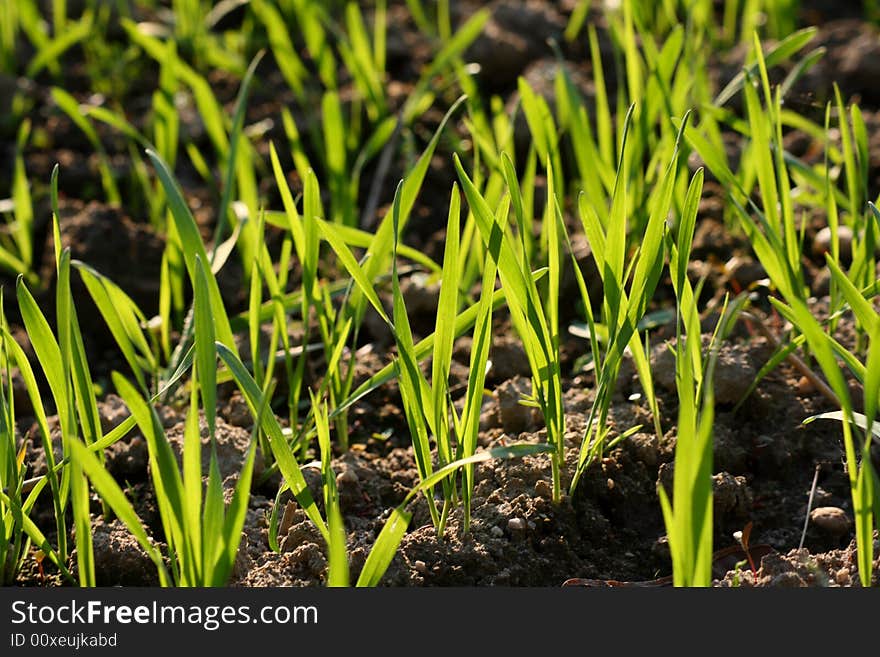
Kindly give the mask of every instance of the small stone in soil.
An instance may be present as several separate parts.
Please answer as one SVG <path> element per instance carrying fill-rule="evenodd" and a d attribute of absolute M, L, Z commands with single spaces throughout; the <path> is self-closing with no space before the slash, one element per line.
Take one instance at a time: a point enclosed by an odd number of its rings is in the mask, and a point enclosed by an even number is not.
<path fill-rule="evenodd" d="M 509 530 L 513 533 L 520 533 L 526 531 L 526 521 L 522 518 L 518 517 L 514 517 L 509 520 L 507 525 Z"/>
<path fill-rule="evenodd" d="M 817 505 L 813 508 L 817 508 L 820 506 L 827 506 L 827 502 L 831 500 L 834 495 L 820 486 L 818 486 L 814 492 L 813 501 L 814 505 Z"/>
<path fill-rule="evenodd" d="M 527 377 L 531 374 L 527 355 L 520 342 L 508 336 L 497 337 L 491 346 L 490 355 L 492 366 L 488 374 L 489 379 L 500 382 L 519 376 Z"/>
<path fill-rule="evenodd" d="M 721 405 L 738 403 L 748 389 L 757 374 L 757 370 L 746 347 L 742 345 L 726 343 L 722 345 L 719 351 L 714 380 L 716 403 Z M 655 374 L 655 382 L 662 388 L 670 392 L 676 391 L 675 368 L 675 355 L 666 344 L 659 344 L 652 350 L 652 370 Z M 708 337 L 704 336 L 704 346 L 708 341 Z"/>
<path fill-rule="evenodd" d="M 651 549 L 653 554 L 658 557 L 664 559 L 670 559 L 670 552 L 668 536 L 664 535 L 659 537 L 653 544 Z"/>
<path fill-rule="evenodd" d="M 801 376 L 797 383 L 796 387 L 798 394 L 804 396 L 812 394 L 815 390 L 815 387 L 812 381 L 806 376 Z"/>
<path fill-rule="evenodd" d="M 767 272 L 761 264 L 750 258 L 735 255 L 725 263 L 724 268 L 728 276 L 738 284 L 740 288 L 747 288 L 757 281 L 767 277 Z"/>
<path fill-rule="evenodd" d="M 832 235 L 830 227 L 826 226 L 817 232 L 813 241 L 813 253 L 817 256 L 821 256 L 825 253 L 831 251 L 831 239 Z M 851 259 L 851 250 L 853 235 L 852 229 L 847 226 L 839 226 L 837 230 L 840 257 L 845 260 Z"/>
<path fill-rule="evenodd" d="M 351 469 L 346 469 L 341 472 L 336 478 L 336 482 L 338 486 L 355 485 L 357 484 L 359 480 L 357 474 Z"/>
<path fill-rule="evenodd" d="M 850 519 L 841 508 L 828 506 L 815 508 L 810 514 L 810 520 L 816 527 L 829 534 L 835 536 L 841 536 L 845 534 L 849 531 L 851 524 Z"/>

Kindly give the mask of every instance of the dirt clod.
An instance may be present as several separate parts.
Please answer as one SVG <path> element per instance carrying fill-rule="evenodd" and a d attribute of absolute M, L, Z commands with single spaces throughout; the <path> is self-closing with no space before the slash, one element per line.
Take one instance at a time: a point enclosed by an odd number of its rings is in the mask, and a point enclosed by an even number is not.
<path fill-rule="evenodd" d="M 108 523 L 101 518 L 95 518 L 92 524 L 92 531 L 96 582 L 98 586 L 157 586 L 159 583 L 156 566 L 137 542 L 126 527 L 117 518 Z"/>
<path fill-rule="evenodd" d="M 525 398 L 531 394 L 531 382 L 521 377 L 517 377 L 499 385 L 494 392 L 497 402 L 497 411 L 501 427 L 507 432 L 515 435 L 533 429 L 536 423 L 535 408 L 519 403 Z"/>

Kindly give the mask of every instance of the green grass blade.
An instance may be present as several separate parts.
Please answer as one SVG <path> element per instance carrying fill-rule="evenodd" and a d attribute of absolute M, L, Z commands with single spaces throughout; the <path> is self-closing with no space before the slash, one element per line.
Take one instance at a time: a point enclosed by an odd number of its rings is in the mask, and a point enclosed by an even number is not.
<path fill-rule="evenodd" d="M 475 455 L 479 430 L 479 421 L 482 405 L 488 360 L 492 343 L 492 291 L 494 287 L 497 273 L 494 261 L 487 252 L 485 259 L 484 272 L 481 294 L 478 305 L 479 313 L 474 326 L 470 364 L 465 403 L 462 413 L 462 426 L 459 435 L 459 458 L 466 458 Z M 474 485 L 474 464 L 464 465 L 462 494 L 464 505 L 464 516 L 463 533 L 468 533 Z"/>
<path fill-rule="evenodd" d="M 392 363 L 383 368 L 364 382 L 333 410 L 330 415 L 332 418 L 346 410 L 388 381 L 392 381 L 397 374 L 396 364 Z M 455 332 L 456 338 L 473 326 L 479 311 L 478 305 L 475 304 L 461 312 L 456 319 Z M 432 352 L 435 336 L 431 334 L 420 341 L 414 348 L 415 357 L 420 361 Z M 493 291 L 492 300 L 493 311 L 498 308 L 506 301 L 506 292 L 503 288 Z M 546 274 L 546 269 L 541 269 L 533 273 L 532 278 L 537 281 Z"/>
<path fill-rule="evenodd" d="M 208 267 L 209 259 L 194 219 L 183 198 L 182 193 L 166 164 L 157 153 L 149 149 L 145 152 L 153 163 L 166 194 L 171 212 L 183 247 L 185 261 L 191 280 L 195 280 L 196 255 L 200 258 L 201 266 L 205 271 L 217 339 L 230 349 L 234 349 L 235 344 L 228 318 L 216 280 Z"/>
<path fill-rule="evenodd" d="M 13 509 L 22 520 L 22 528 L 34 545 L 38 547 L 50 560 L 57 567 L 61 573 L 68 581 L 73 582 L 74 578 L 66 567 L 65 561 L 59 557 L 58 553 L 54 550 L 43 533 L 25 511 L 18 505 L 16 501 L 0 490 L 0 501 L 9 508 Z"/>
<path fill-rule="evenodd" d="M 35 353 L 45 374 L 56 405 L 62 427 L 62 435 L 70 436 L 72 432 L 72 420 L 70 413 L 68 382 L 64 370 L 61 350 L 43 314 L 20 277 L 17 282 L 17 297 L 23 321 Z"/>
<path fill-rule="evenodd" d="M 28 78 L 33 79 L 45 68 L 58 60 L 65 52 L 78 43 L 89 37 L 93 29 L 93 20 L 91 12 L 86 12 L 81 20 L 76 22 L 73 28 L 65 30 L 54 38 L 46 42 L 37 44 L 38 48 L 37 54 L 30 61 L 25 72 Z"/>
<path fill-rule="evenodd" d="M 212 570 L 214 578 L 215 585 L 221 586 L 226 584 L 232 571 L 241 542 L 243 526 L 246 520 L 251 486 L 253 478 L 253 469 L 256 458 L 257 444 L 256 440 L 252 439 L 230 503 L 226 511 L 222 533 L 222 541 L 224 548 Z"/>
<path fill-rule="evenodd" d="M 866 375 L 864 382 L 864 408 L 867 424 L 871 423 L 872 431 L 877 427 L 875 435 L 880 439 L 880 429 L 877 425 L 876 421 L 877 410 L 880 405 L 880 327 L 875 327 L 870 336 L 869 348 L 865 365 Z"/>
<path fill-rule="evenodd" d="M 460 274 L 460 196 L 457 186 L 453 185 L 449 208 L 442 275 L 435 330 L 435 345 L 432 364 L 432 405 L 435 413 L 434 422 L 435 430 L 438 434 L 445 433 L 448 439 L 448 414 L 447 397 L 454 338 L 455 320 L 459 306 L 458 297 Z M 448 444 L 439 448 L 448 450 Z M 447 427 L 446 432 L 440 426 Z"/>
<path fill-rule="evenodd" d="M 214 235 L 214 252 L 212 256 L 212 260 L 216 258 L 217 252 L 228 217 L 228 212 L 232 196 L 232 191 L 235 180 L 238 146 L 239 140 L 247 138 L 242 134 L 244 122 L 246 103 L 253 77 L 257 67 L 262 59 L 265 51 L 260 51 L 252 60 L 241 83 L 234 110 L 232 125 L 229 137 L 229 149 L 226 160 L 226 169 L 222 194 L 218 212 Z"/>
<path fill-rule="evenodd" d="M 334 225 L 322 220 L 317 220 L 317 225 L 324 239 L 330 244 L 341 263 L 381 318 L 391 326 L 391 320 L 387 315 L 377 294 L 365 271 L 359 264 Z"/>
<path fill-rule="evenodd" d="M 484 8 L 476 12 L 458 29 L 453 37 L 444 45 L 421 75 L 413 91 L 410 95 L 402 111 L 404 123 L 409 126 L 415 118 L 424 101 L 425 94 L 429 91 L 432 82 L 436 75 L 458 58 L 480 34 L 491 15 L 490 11 Z M 404 202 L 403 209 L 407 208 Z"/>
<path fill-rule="evenodd" d="M 312 403 L 321 459 L 321 467 L 324 484 L 325 506 L 327 513 L 330 538 L 328 542 L 329 560 L 327 586 L 332 587 L 347 587 L 349 583 L 349 569 L 347 551 L 347 539 L 340 506 L 335 474 L 331 466 L 332 451 L 329 422 L 326 404 L 320 401 L 312 394 Z"/>
<path fill-rule="evenodd" d="M 786 306 L 778 300 L 771 298 L 773 305 L 783 314 L 788 316 L 796 327 L 803 333 L 817 362 L 820 366 L 830 386 L 838 398 L 842 412 L 847 421 L 842 423 L 845 453 L 856 518 L 857 541 L 859 548 L 859 573 L 863 586 L 869 586 L 871 578 L 871 536 L 865 533 L 867 526 L 866 517 L 870 515 L 872 502 L 869 486 L 859 468 L 850 424 L 853 417 L 853 406 L 845 380 L 836 360 L 828 337 L 803 301 L 796 298 L 790 299 L 790 306 Z"/>
<path fill-rule="evenodd" d="M 131 412 L 130 420 L 137 424 L 147 444 L 154 485 L 165 537 L 172 551 L 182 554 L 186 552 L 186 545 L 184 525 L 185 521 L 185 497 L 184 484 L 179 471 L 177 461 L 165 436 L 161 422 L 155 412 L 132 384 L 118 373 L 114 372 L 112 378 L 116 390 Z M 124 422 L 116 429 L 120 429 L 129 422 Z"/>
<path fill-rule="evenodd" d="M 356 583 L 356 587 L 374 587 L 378 585 L 395 555 L 412 517 L 410 513 L 406 511 L 404 505 L 394 509 L 379 534 L 366 560 Z"/>
<path fill-rule="evenodd" d="M 409 320 L 399 282 L 396 252 L 396 247 L 392 259 L 393 332 L 398 352 L 399 386 L 412 441 L 414 454 L 420 477 L 423 481 L 433 472 L 431 450 L 429 442 L 429 426 L 437 436 L 437 427 L 433 426 L 435 419 L 431 392 L 414 356 L 414 344 Z M 399 241 L 399 219 L 402 182 L 397 188 L 392 207 L 395 232 L 394 247 Z M 433 494 L 428 494 L 429 510 L 435 527 L 442 533 L 442 523 L 433 500 Z M 448 441 L 444 444 L 442 440 L 437 444 L 439 457 L 442 463 L 448 462 L 450 458 Z M 442 386 L 440 382 L 435 382 L 435 386 Z M 438 344 L 435 340 L 435 349 Z"/>
<path fill-rule="evenodd" d="M 93 547 L 91 520 L 89 512 L 89 497 L 88 484 L 79 461 L 75 456 L 71 461 L 71 488 L 72 504 L 76 533 L 77 571 L 80 587 L 94 587 L 96 584 L 94 552 Z"/>
<path fill-rule="evenodd" d="M 285 20 L 273 3 L 262 0 L 252 0 L 250 5 L 256 16 L 265 26 L 274 57 L 285 80 L 297 97 L 302 98 L 304 91 L 304 83 L 309 74 L 302 60 L 293 45 Z"/>
<path fill-rule="evenodd" d="M 817 33 L 818 27 L 809 27 L 791 34 L 782 40 L 763 57 L 767 67 L 772 67 L 784 61 L 801 50 Z M 758 64 L 756 63 L 737 74 L 715 98 L 713 104 L 717 106 L 723 106 L 731 99 L 744 87 L 748 75 L 754 75 L 758 70 Z"/>
<path fill-rule="evenodd" d="M 424 181 L 430 163 L 440 139 L 449 121 L 463 103 L 467 100 L 467 96 L 460 96 L 449 108 L 434 133 L 428 145 L 420 156 L 416 163 L 406 176 L 401 190 L 400 211 L 400 230 L 403 231 L 405 227 L 413 206 Z"/>
<path fill-rule="evenodd" d="M 14 212 L 15 227 L 12 232 L 12 236 L 15 241 L 17 249 L 17 257 L 10 253 L 8 257 L 8 267 L 17 273 L 31 275 L 30 269 L 32 264 L 33 254 L 32 236 L 34 215 L 31 194 L 24 161 L 24 148 L 30 133 L 31 121 L 25 118 L 20 127 L 16 142 L 16 147 L 12 185 L 12 198 L 14 205 Z"/>
<path fill-rule="evenodd" d="M 87 266 L 77 263 L 81 278 L 107 325 L 142 390 L 147 391 L 147 384 L 144 375 L 144 367 L 139 356 L 145 357 L 151 353 L 141 331 L 131 302 L 126 303 L 126 298 L 110 281 Z"/>
<path fill-rule="evenodd" d="M 344 242 L 346 244 L 351 247 L 369 249 L 373 244 L 376 239 L 376 235 L 367 231 L 348 226 L 340 225 L 334 225 L 334 229 Z M 408 259 L 430 271 L 439 274 L 442 270 L 442 266 L 417 249 L 403 244 L 398 244 L 398 256 Z"/>
<path fill-rule="evenodd" d="M 201 518 L 202 551 L 202 582 L 215 586 L 221 586 L 227 582 L 216 580 L 220 573 L 214 571 L 214 567 L 218 560 L 225 552 L 226 547 L 223 540 L 224 510 L 225 510 L 222 478 L 217 460 L 216 450 L 212 447 L 204 506 Z"/>
<path fill-rule="evenodd" d="M 121 197 L 110 167 L 107 154 L 93 126 L 83 114 L 75 98 L 69 93 L 58 87 L 53 87 L 51 91 L 52 96 L 57 105 L 68 115 L 73 122 L 86 136 L 93 148 L 97 151 L 99 158 L 98 165 L 103 187 L 109 203 L 115 205 L 121 205 Z"/>
<path fill-rule="evenodd" d="M 185 420 L 182 455 L 183 491 L 184 514 L 181 518 L 181 525 L 183 529 L 183 541 L 175 548 L 186 557 L 183 559 L 185 578 L 189 585 L 197 585 L 205 575 L 204 568 L 202 518 L 203 511 L 202 452 L 197 387 L 198 365 L 196 365 L 190 397 L 190 408 Z"/>
<path fill-rule="evenodd" d="M 826 254 L 826 261 L 833 279 L 844 298 L 852 310 L 860 326 L 870 335 L 875 334 L 880 328 L 880 316 L 869 301 L 865 299 L 861 292 L 850 280 L 835 261 L 830 254 Z"/>
<path fill-rule="evenodd" d="M 422 481 L 407 494 L 405 503 L 431 488 L 463 466 L 484 462 L 495 459 L 504 459 L 519 458 L 525 456 L 546 453 L 551 453 L 555 451 L 555 446 L 541 443 L 517 443 L 486 450 L 465 458 L 459 459 L 438 469 L 431 475 Z"/>
<path fill-rule="evenodd" d="M 262 420 L 262 428 L 267 434 L 274 457 L 283 476 L 300 505 L 326 539 L 328 536 L 328 531 L 308 488 L 295 456 L 286 440 L 275 416 L 271 413 L 265 413 Z M 252 412 L 256 417 L 262 395 L 261 391 L 234 352 L 218 342 L 217 351 L 223 361 L 231 371 L 236 382 L 245 397 Z"/>
<path fill-rule="evenodd" d="M 848 422 L 860 428 L 864 431 L 868 431 L 868 427 L 867 416 L 861 413 L 853 412 L 849 418 L 843 411 L 831 411 L 810 416 L 803 420 L 803 424 L 808 424 L 820 419 L 827 419 L 836 420 L 842 422 Z M 880 422 L 874 421 L 870 429 L 870 433 L 880 439 Z"/>
<path fill-rule="evenodd" d="M 213 443 L 216 428 L 217 384 L 217 371 L 214 327 L 210 303 L 208 282 L 201 260 L 196 255 L 195 278 L 195 292 L 194 315 L 196 362 L 201 400 L 209 430 L 209 434 Z"/>

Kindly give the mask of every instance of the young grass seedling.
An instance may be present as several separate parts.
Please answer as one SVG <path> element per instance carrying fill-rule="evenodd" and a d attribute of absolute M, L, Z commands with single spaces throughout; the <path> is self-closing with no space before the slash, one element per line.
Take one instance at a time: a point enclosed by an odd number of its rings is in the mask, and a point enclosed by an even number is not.
<path fill-rule="evenodd" d="M 522 237 L 517 245 L 509 229 L 508 214 L 510 207 L 510 198 L 505 197 L 495 213 L 465 171 L 457 155 L 454 155 L 454 163 L 466 197 L 477 224 L 484 244 L 496 264 L 506 296 L 513 324 L 524 345 L 532 373 L 532 396 L 534 404 L 540 408 L 546 423 L 549 442 L 554 448 L 551 464 L 554 502 L 559 503 L 562 493 L 561 473 L 564 462 L 565 419 L 562 398 L 558 335 L 559 233 L 559 218 L 555 210 L 552 181 L 548 186 L 551 191 L 549 203 L 552 209 L 547 212 L 549 255 L 549 290 L 545 307 L 531 273 L 531 263 L 525 260 L 525 248 Z M 522 206 L 518 184 L 508 187 L 514 200 L 513 205 L 515 211 Z M 547 160 L 548 174 L 552 179 L 552 164 Z"/>
<path fill-rule="evenodd" d="M 673 581 L 676 586 L 710 586 L 712 578 L 713 490 L 712 474 L 713 454 L 714 390 L 714 370 L 717 359 L 719 338 L 723 339 L 732 320 L 748 296 L 742 294 L 728 309 L 727 302 L 710 343 L 708 359 L 703 357 L 701 328 L 697 305 L 701 285 L 694 291 L 687 274 L 698 202 L 702 185 L 702 169 L 691 182 L 684 214 L 679 226 L 676 240 L 669 239 L 670 269 L 678 303 L 677 339 L 675 348 L 676 382 L 679 404 L 673 483 L 673 498 L 672 502 L 661 484 L 658 489 L 673 560 Z"/>
<path fill-rule="evenodd" d="M 12 184 L 12 204 L 11 221 L 7 221 L 8 234 L 0 234 L 0 266 L 11 272 L 25 276 L 29 284 L 37 285 L 40 281 L 32 270 L 33 256 L 32 234 L 34 229 L 34 215 L 30 188 L 25 169 L 23 152 L 30 134 L 31 124 L 28 119 L 21 123 L 17 134 Z"/>
<path fill-rule="evenodd" d="M 578 280 L 586 310 L 597 374 L 596 393 L 582 441 L 578 465 L 570 487 L 573 491 L 585 469 L 603 453 L 608 432 L 607 420 L 613 391 L 624 353 L 629 348 L 655 415 L 655 431 L 662 436 L 646 353 L 637 331 L 637 326 L 645 314 L 663 268 L 663 237 L 678 170 L 678 147 L 688 118 L 685 114 L 663 177 L 651 194 L 649 218 L 641 244 L 628 265 L 624 268 L 626 256 L 626 175 L 627 158 L 622 154 L 608 225 L 604 226 L 595 211 L 582 194 L 579 204 L 580 216 L 602 279 L 604 291 L 603 322 L 608 333 L 606 351 L 599 351 L 596 325 L 584 282 L 578 271 Z M 702 186 L 702 172 L 698 171 L 692 182 L 681 224 L 693 223 Z M 623 286 L 632 276 L 628 292 Z M 620 150 L 626 148 L 626 132 Z"/>
<path fill-rule="evenodd" d="M 8 329 L 3 304 L 3 294 L 0 290 L 0 358 L 0 370 L 7 380 L 0 382 L 0 491 L 8 491 L 9 498 L 0 498 L 0 585 L 9 585 L 15 580 L 32 541 L 24 529 L 24 516 L 30 511 L 32 500 L 24 501 L 23 485 L 26 469 L 24 462 L 26 449 L 23 443 L 19 447 L 16 431 L 12 373 L 7 338 Z"/>

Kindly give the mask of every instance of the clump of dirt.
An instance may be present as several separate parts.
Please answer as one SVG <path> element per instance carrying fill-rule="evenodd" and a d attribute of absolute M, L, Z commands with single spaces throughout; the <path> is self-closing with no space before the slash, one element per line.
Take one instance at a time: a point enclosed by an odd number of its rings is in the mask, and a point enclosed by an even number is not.
<path fill-rule="evenodd" d="M 512 85 L 528 65 L 537 58 L 551 53 L 548 39 L 553 38 L 561 43 L 566 21 L 550 3 L 527 0 L 520 0 L 516 2 L 504 2 L 496 1 L 489 4 L 492 14 L 483 32 L 469 48 L 466 54 L 467 58 L 479 65 L 480 80 L 487 89 L 498 90 Z"/>
<path fill-rule="evenodd" d="M 856 544 L 854 540 L 844 549 L 838 549 L 814 555 L 807 549 L 793 549 L 784 554 L 774 552 L 762 558 L 758 569 L 754 572 L 747 567 L 729 571 L 723 578 L 715 582 L 716 586 L 725 587 L 861 587 L 858 573 Z M 872 587 L 880 584 L 880 556 L 873 563 Z M 880 541 L 875 537 L 873 549 L 876 555 L 880 547 Z"/>
<path fill-rule="evenodd" d="M 61 235 L 62 248 L 71 248 L 71 258 L 82 262 L 113 280 L 148 316 L 157 312 L 159 295 L 160 269 L 165 240 L 148 224 L 135 222 L 117 208 L 94 201 L 85 204 L 75 200 L 67 200 L 60 207 L 59 227 Z M 55 272 L 54 246 L 50 238 L 46 243 L 41 276 L 44 281 L 54 280 Z M 98 313 L 79 311 L 79 318 L 84 331 L 97 326 L 104 329 L 103 321 Z M 87 298 L 87 294 L 83 288 L 76 297 Z M 78 277 L 72 276 L 74 283 Z"/>
<path fill-rule="evenodd" d="M 159 580 L 156 566 L 122 522 L 116 519 L 108 522 L 97 516 L 92 523 L 92 529 L 96 584 L 100 586 L 159 586 Z"/>
<path fill-rule="evenodd" d="M 204 414 L 200 414 L 199 427 L 201 442 L 201 460 L 203 477 L 206 482 L 210 470 L 212 458 L 216 458 L 217 465 L 225 489 L 230 490 L 234 488 L 246 459 L 251 440 L 251 433 L 240 427 L 228 424 L 222 417 L 217 417 L 213 441 Z M 182 468 L 186 421 L 182 420 L 169 428 L 165 434 L 178 462 L 178 466 Z M 258 448 L 252 472 L 254 479 L 259 480 L 263 473 L 264 461 Z"/>

